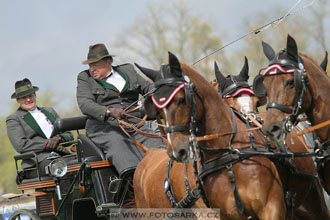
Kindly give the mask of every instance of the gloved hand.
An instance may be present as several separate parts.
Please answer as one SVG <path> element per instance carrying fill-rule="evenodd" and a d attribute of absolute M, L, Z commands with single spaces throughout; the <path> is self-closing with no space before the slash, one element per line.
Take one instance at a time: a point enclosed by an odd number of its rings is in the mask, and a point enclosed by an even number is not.
<path fill-rule="evenodd" d="M 60 136 L 58 135 L 55 136 L 51 138 L 47 139 L 46 140 L 43 145 L 43 150 L 47 151 L 51 151 L 55 150 L 57 146 L 60 142 L 62 140 Z"/>
<path fill-rule="evenodd" d="M 108 117 L 109 116 L 114 117 L 114 118 L 119 119 L 125 115 L 125 111 L 123 109 L 119 108 L 108 108 L 106 113 Z"/>
<path fill-rule="evenodd" d="M 70 151 L 68 150 L 64 147 L 60 145 L 58 145 L 55 150 L 57 152 L 62 156 L 68 155 L 72 153 L 68 152 Z"/>

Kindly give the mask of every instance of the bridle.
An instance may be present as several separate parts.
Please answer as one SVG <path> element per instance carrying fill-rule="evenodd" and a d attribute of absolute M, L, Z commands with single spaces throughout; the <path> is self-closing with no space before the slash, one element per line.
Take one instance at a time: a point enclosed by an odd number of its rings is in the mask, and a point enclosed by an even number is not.
<path fill-rule="evenodd" d="M 222 91 L 219 90 L 220 95 L 224 98 L 227 98 L 235 96 L 239 93 L 242 92 L 248 92 L 252 94 L 254 94 L 253 90 L 251 90 L 249 85 L 248 82 L 244 81 L 237 81 L 233 75 L 229 75 L 233 83 L 227 87 Z"/>
<path fill-rule="evenodd" d="M 165 133 L 168 134 L 174 132 L 184 132 L 186 131 L 190 133 L 189 143 L 189 147 L 196 156 L 197 149 L 196 134 L 197 134 L 196 119 L 197 114 L 196 109 L 196 100 L 194 94 L 195 92 L 200 100 L 202 100 L 202 96 L 195 85 L 190 81 L 189 77 L 182 72 L 182 77 L 178 77 L 164 78 L 163 70 L 167 65 L 163 65 L 161 68 L 161 74 L 163 78 L 158 80 L 154 83 L 155 88 L 154 93 L 156 93 L 159 88 L 165 86 L 174 85 L 178 85 L 176 88 L 175 93 L 172 93 L 173 97 L 179 90 L 184 89 L 186 103 L 188 104 L 190 111 L 189 116 L 189 120 L 188 124 L 182 125 L 174 125 L 165 127 Z M 154 104 L 156 104 L 153 96 L 152 98 Z"/>
<path fill-rule="evenodd" d="M 294 74 L 294 85 L 297 95 L 293 109 L 287 106 L 279 103 L 273 102 L 269 102 L 266 107 L 267 111 L 270 108 L 275 108 L 287 114 L 290 114 L 290 116 L 286 117 L 284 124 L 284 128 L 287 132 L 291 132 L 294 125 L 298 123 L 297 117 L 301 112 L 304 97 L 306 93 L 307 87 L 309 91 L 311 96 L 311 102 L 310 106 L 314 105 L 313 104 L 313 97 L 311 85 L 302 61 L 300 57 L 297 63 L 287 59 L 281 59 L 271 63 L 266 69 L 262 70 L 258 77 L 265 77 L 282 74 Z"/>

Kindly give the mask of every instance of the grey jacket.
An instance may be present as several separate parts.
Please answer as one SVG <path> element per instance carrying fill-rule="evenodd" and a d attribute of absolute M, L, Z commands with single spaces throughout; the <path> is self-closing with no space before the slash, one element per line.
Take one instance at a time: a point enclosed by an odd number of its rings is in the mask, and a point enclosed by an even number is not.
<path fill-rule="evenodd" d="M 48 157 L 49 152 L 43 152 L 43 144 L 47 138 L 33 117 L 28 111 L 19 108 L 16 112 L 9 116 L 8 116 L 6 120 L 7 134 L 12 145 L 18 153 L 22 153 L 29 152 L 33 151 L 37 153 L 38 163 Z M 56 120 L 59 116 L 53 108 L 47 107 L 40 107 L 39 109 L 43 112 L 50 121 L 54 124 Z M 71 132 L 58 133 L 54 127 L 51 137 L 52 137 L 58 134 L 66 141 L 73 140 L 73 136 Z M 35 166 L 35 160 L 22 160 L 22 167 L 23 169 Z"/>
<path fill-rule="evenodd" d="M 105 122 L 107 119 L 105 115 L 106 111 L 108 107 L 115 107 L 124 108 L 128 106 L 139 98 L 139 94 L 143 95 L 149 91 L 151 84 L 136 72 L 132 64 L 125 64 L 117 66 L 113 66 L 114 70 L 115 70 L 127 81 L 122 91 L 120 92 L 113 86 L 107 83 L 103 80 L 93 78 L 89 72 L 89 70 L 86 70 L 79 73 L 78 77 L 77 94 L 77 98 L 78 104 L 82 113 L 88 116 L 101 122 Z"/>

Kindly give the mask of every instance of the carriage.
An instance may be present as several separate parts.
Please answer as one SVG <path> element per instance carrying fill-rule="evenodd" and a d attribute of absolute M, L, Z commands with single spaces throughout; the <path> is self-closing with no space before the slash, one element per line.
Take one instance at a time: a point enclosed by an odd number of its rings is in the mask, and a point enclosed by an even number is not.
<path fill-rule="evenodd" d="M 123 205 L 124 198 L 128 189 L 128 183 L 122 180 L 115 169 L 105 157 L 104 153 L 84 134 L 79 134 L 79 130 L 85 128 L 87 117 L 83 116 L 77 117 L 58 119 L 55 124 L 57 130 L 61 132 L 72 130 L 76 130 L 78 134 L 77 138 L 72 143 L 76 150 L 76 158 L 67 163 L 62 159 L 55 156 L 50 158 L 50 163 L 46 168 L 46 172 L 50 176 L 40 176 L 39 172 L 36 178 L 29 179 L 21 178 L 17 178 L 17 188 L 23 192 L 33 190 L 35 191 L 29 195 L 35 195 L 36 212 L 23 209 L 16 210 L 9 218 L 10 220 L 15 219 L 20 219 L 24 215 L 29 217 L 34 220 L 43 219 L 59 219 L 63 220 L 68 219 L 78 220 L 85 219 L 109 219 L 111 214 L 115 215 Z M 37 155 L 33 152 L 14 155 L 18 177 L 25 171 L 20 169 L 18 164 L 20 160 L 35 157 Z"/>

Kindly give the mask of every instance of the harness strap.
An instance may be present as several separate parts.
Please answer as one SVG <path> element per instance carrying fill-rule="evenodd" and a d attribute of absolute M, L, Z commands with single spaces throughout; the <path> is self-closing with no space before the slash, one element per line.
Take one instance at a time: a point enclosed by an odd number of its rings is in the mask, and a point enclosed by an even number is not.
<path fill-rule="evenodd" d="M 262 127 L 262 125 L 255 119 L 250 115 L 248 114 L 247 116 L 249 119 L 250 120 L 259 128 L 261 129 Z"/>
<path fill-rule="evenodd" d="M 160 135 L 145 132 L 139 129 L 135 126 L 122 120 L 118 119 L 119 124 L 122 124 L 126 126 L 131 128 L 140 134 L 147 137 L 152 138 L 158 138 L 162 139 L 162 141 L 166 144 L 168 144 L 167 139 Z M 121 128 L 125 130 L 125 129 L 121 127 Z"/>
<path fill-rule="evenodd" d="M 135 144 L 144 154 L 148 149 L 148 147 L 147 147 L 133 138 L 121 124 L 119 124 L 119 126 L 122 130 Z"/>
<path fill-rule="evenodd" d="M 231 183 L 232 187 L 232 190 L 234 194 L 235 200 L 236 205 L 238 210 L 240 213 L 241 214 L 247 214 L 246 211 L 245 207 L 244 209 L 244 204 L 239 194 L 235 180 L 234 174 L 232 169 L 232 165 L 231 163 L 228 167 L 227 165 L 229 179 Z M 249 216 L 248 214 L 247 216 Z"/>
<path fill-rule="evenodd" d="M 227 148 L 227 152 L 216 158 L 206 161 L 201 168 L 198 176 L 202 179 L 208 175 L 212 173 L 216 172 L 224 168 L 229 164 L 233 164 L 254 156 L 261 156 L 271 158 L 290 158 L 303 157 L 320 156 L 318 152 L 298 152 L 294 153 L 290 152 L 271 152 L 264 146 L 258 146 L 254 149 L 249 146 L 238 149 L 233 149 L 231 150 Z"/>
<path fill-rule="evenodd" d="M 194 174 L 197 179 L 196 182 L 200 190 L 200 194 L 203 201 L 208 208 L 212 208 L 211 207 L 210 203 L 206 197 L 205 192 L 203 186 L 203 181 L 199 178 L 199 174 L 198 174 L 199 172 L 197 166 L 197 162 L 195 159 L 193 162 Z M 202 165 L 203 164 L 202 161 L 202 157 L 200 157 L 200 161 Z"/>
<path fill-rule="evenodd" d="M 275 108 L 280 110 L 285 113 L 290 114 L 294 113 L 293 112 L 293 109 L 290 108 L 285 105 L 272 102 L 271 102 L 267 104 L 266 109 L 267 111 L 270 108 Z"/>
<path fill-rule="evenodd" d="M 174 125 L 176 126 L 165 127 L 165 132 L 168 133 L 176 132 L 187 131 L 189 130 L 189 125 Z"/>
<path fill-rule="evenodd" d="M 200 198 L 200 190 L 198 186 L 191 191 L 182 199 L 178 202 L 175 208 L 189 208 L 193 206 L 196 201 Z"/>
<path fill-rule="evenodd" d="M 144 115 L 144 116 L 140 121 L 137 126 L 137 128 L 140 128 L 143 124 L 147 118 L 148 116 L 149 115 Z"/>
<path fill-rule="evenodd" d="M 167 165 L 167 175 L 164 180 L 164 192 L 165 192 L 172 207 L 175 207 L 177 204 L 175 200 L 174 195 L 170 181 L 170 170 L 173 164 L 173 160 L 171 159 L 170 159 Z"/>
<path fill-rule="evenodd" d="M 126 110 L 126 113 L 130 113 L 144 106 L 143 105 L 142 103 L 141 105 L 139 105 L 131 109 Z"/>
<path fill-rule="evenodd" d="M 234 133 L 232 132 L 228 132 L 226 133 L 222 133 L 207 135 L 196 137 L 196 141 L 206 141 L 217 138 L 221 136 L 231 135 Z M 254 127 L 256 128 L 245 129 L 245 130 L 236 131 L 236 133 L 241 133 L 253 130 L 257 130 L 261 128 L 258 127 Z"/>
<path fill-rule="evenodd" d="M 167 166 L 167 176 L 165 177 L 164 184 L 164 191 L 166 194 L 173 208 L 189 208 L 193 206 L 196 201 L 200 198 L 201 194 L 200 188 L 198 186 L 192 190 L 190 190 L 189 186 L 186 185 L 186 192 L 187 192 L 186 196 L 177 203 L 175 200 L 175 198 L 170 180 L 170 171 L 173 164 L 173 160 L 171 159 L 170 159 Z"/>

